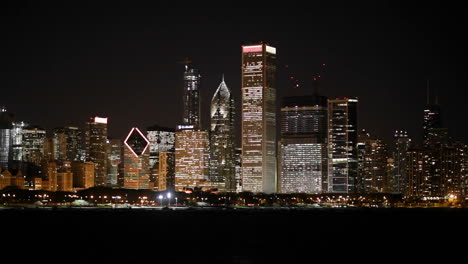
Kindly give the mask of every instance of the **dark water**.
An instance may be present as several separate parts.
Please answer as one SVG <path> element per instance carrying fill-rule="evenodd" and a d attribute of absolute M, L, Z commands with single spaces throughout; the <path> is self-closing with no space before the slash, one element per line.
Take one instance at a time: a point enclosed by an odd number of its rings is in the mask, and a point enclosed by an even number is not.
<path fill-rule="evenodd" d="M 345 261 L 360 262 L 409 262 L 435 261 L 446 263 L 460 263 L 459 257 L 464 255 L 468 248 L 468 209 L 358 209 L 342 208 L 344 209 L 273 210 L 192 210 L 166 211 L 127 209 L 59 209 L 55 210 L 33 209 L 0 209 L 1 241 L 0 256 L 13 256 L 24 261 L 48 260 L 59 263 L 74 261 L 81 263 L 100 262 L 109 263 L 120 262 L 188 263 L 332 263 Z"/>

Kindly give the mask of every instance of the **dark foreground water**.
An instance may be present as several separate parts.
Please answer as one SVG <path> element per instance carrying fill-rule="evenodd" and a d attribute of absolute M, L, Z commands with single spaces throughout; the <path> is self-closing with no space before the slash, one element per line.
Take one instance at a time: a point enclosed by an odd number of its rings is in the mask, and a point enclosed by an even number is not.
<path fill-rule="evenodd" d="M 35 209 L 0 209 L 0 262 L 11 256 L 22 263 L 46 260 L 55 263 L 119 263 L 123 262 L 172 263 L 310 263 L 363 262 L 367 263 L 390 262 L 410 262 L 419 263 L 427 261 L 446 263 L 464 263 L 468 249 L 468 209 L 358 209 L 342 208 L 344 209 L 272 210 L 184 210 L 170 211 L 127 209 L 59 209 L 55 210 Z"/>

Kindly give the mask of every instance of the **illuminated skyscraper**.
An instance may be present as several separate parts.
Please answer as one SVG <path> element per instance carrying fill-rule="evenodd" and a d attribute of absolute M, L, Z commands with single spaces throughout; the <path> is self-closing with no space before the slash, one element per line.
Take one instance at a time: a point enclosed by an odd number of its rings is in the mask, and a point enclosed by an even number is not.
<path fill-rule="evenodd" d="M 284 193 L 296 193 L 300 192 L 311 193 L 317 193 L 322 192 L 323 183 L 327 178 L 327 124 L 327 98 L 323 96 L 314 95 L 312 96 L 303 96 L 287 97 L 283 99 L 283 104 L 281 110 L 281 142 L 279 160 L 280 158 L 280 174 L 279 180 L 280 191 Z"/>
<path fill-rule="evenodd" d="M 176 132 L 175 159 L 176 159 L 175 174 L 175 186 L 176 190 L 181 191 L 185 189 L 192 189 L 196 188 L 209 189 L 213 187 L 208 177 L 209 144 L 208 132 L 201 130 L 181 130 Z"/>
<path fill-rule="evenodd" d="M 233 192 L 236 190 L 235 173 L 235 163 L 234 128 L 234 100 L 230 90 L 225 83 L 223 77 L 222 81 L 218 87 L 212 99 L 211 104 L 210 152 L 210 179 L 215 187 L 216 187 L 220 190 Z"/>
<path fill-rule="evenodd" d="M 151 174 L 150 177 L 150 181 L 154 183 L 155 189 L 159 191 L 169 189 L 173 189 L 175 173 L 175 129 L 163 127 L 156 125 L 147 128 L 147 137 L 150 143 L 149 149 L 150 153 L 149 161 Z"/>
<path fill-rule="evenodd" d="M 117 139 L 109 139 L 106 146 L 107 150 L 107 177 L 106 181 L 108 186 L 117 186 L 118 182 L 119 166 L 121 162 L 122 150 L 122 144 L 121 140 Z"/>
<path fill-rule="evenodd" d="M 393 192 L 403 194 L 405 194 L 406 184 L 407 184 L 406 161 L 406 153 L 411 146 L 411 139 L 408 135 L 406 131 L 395 131 L 394 138 L 394 149 L 393 153 L 394 165 L 394 169 Z"/>
<path fill-rule="evenodd" d="M 183 104 L 184 104 L 183 121 L 183 125 L 188 126 L 193 126 L 194 129 L 198 129 L 201 127 L 200 100 L 200 82 L 201 76 L 196 68 L 192 68 L 192 65 L 185 65 L 184 81 Z"/>
<path fill-rule="evenodd" d="M 388 184 L 389 182 L 387 170 L 387 150 L 386 146 L 381 139 L 372 138 L 365 130 L 362 130 L 358 137 L 358 144 L 363 147 L 360 160 L 362 163 L 360 169 L 359 182 L 362 181 L 364 190 L 364 193 L 372 193 L 387 192 L 389 188 Z"/>
<path fill-rule="evenodd" d="M 441 108 L 438 103 L 437 96 L 435 99 L 435 103 L 431 103 L 429 92 L 429 88 L 428 86 L 427 97 L 427 103 L 424 109 L 423 124 L 423 147 L 430 147 L 436 145 L 434 144 L 439 144 L 446 139 L 447 135 L 447 131 L 442 125 L 442 117 Z"/>
<path fill-rule="evenodd" d="M 23 127 L 22 132 L 23 136 L 22 141 L 22 152 L 23 156 L 22 160 L 25 162 L 30 162 L 35 164 L 39 166 L 41 162 L 44 157 L 44 151 L 46 136 L 46 131 L 42 128 L 34 126 Z"/>
<path fill-rule="evenodd" d="M 10 153 L 11 143 L 10 138 L 11 130 L 13 127 L 12 123 L 13 119 L 13 114 L 7 111 L 6 107 L 2 106 L 1 105 L 0 112 L 0 168 L 6 169 L 8 168 L 8 164 Z"/>
<path fill-rule="evenodd" d="M 357 140 L 357 107 L 358 101 L 356 98 L 328 99 L 328 120 L 329 124 L 328 143 L 328 192 L 335 193 L 352 193 L 356 192 L 356 181 L 358 173 Z"/>
<path fill-rule="evenodd" d="M 90 161 L 95 163 L 95 186 L 103 186 L 106 184 L 107 174 L 107 154 L 106 150 L 107 136 L 107 128 L 108 118 L 103 118 L 98 116 L 91 118 L 91 121 L 86 123 L 86 161 Z"/>
<path fill-rule="evenodd" d="M 253 45 L 242 46 L 242 170 L 243 190 L 246 191 L 271 193 L 276 191 L 277 184 L 276 147 L 276 50 L 277 49 L 266 44 L 259 44 Z"/>
<path fill-rule="evenodd" d="M 206 189 L 212 187 L 209 182 L 208 175 L 209 142 L 208 131 L 201 130 L 200 113 L 200 98 L 199 94 L 200 86 L 200 76 L 197 70 L 186 64 L 184 76 L 184 91 L 183 96 L 184 108 L 182 125 L 179 125 L 175 135 L 175 190 L 182 190 L 188 188 L 192 189 L 198 187 Z"/>
<path fill-rule="evenodd" d="M 22 122 L 13 122 L 13 126 L 11 132 L 11 160 L 16 161 L 22 161 L 23 157 L 23 129 L 28 126 L 27 125 L 27 124 L 21 121 Z"/>
<path fill-rule="evenodd" d="M 149 168 L 149 152 L 148 148 L 150 143 L 147 138 L 143 135 L 139 129 L 135 127 L 133 127 L 127 137 L 124 141 L 123 161 L 124 183 L 122 187 L 132 189 L 150 189 Z"/>
<path fill-rule="evenodd" d="M 165 151 L 167 152 L 159 152 L 159 155 L 157 181 L 155 181 L 155 185 L 158 191 L 170 190 L 174 190 L 175 182 L 175 152 L 171 152 Z"/>
<path fill-rule="evenodd" d="M 54 129 L 53 137 L 54 139 L 54 155 L 55 159 L 65 161 L 81 161 L 81 155 L 80 151 L 82 148 L 82 144 L 81 131 L 78 127 L 70 126 L 63 127 Z"/>

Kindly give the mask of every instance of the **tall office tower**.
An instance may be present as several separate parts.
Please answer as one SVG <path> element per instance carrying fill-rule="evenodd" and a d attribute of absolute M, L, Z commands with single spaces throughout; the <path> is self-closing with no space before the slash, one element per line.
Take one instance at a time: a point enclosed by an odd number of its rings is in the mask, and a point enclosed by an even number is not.
<path fill-rule="evenodd" d="M 205 189 L 212 187 L 208 180 L 208 172 L 209 144 L 208 131 L 201 130 L 200 113 L 200 98 L 199 94 L 200 84 L 200 76 L 197 70 L 186 65 L 186 69 L 184 75 L 184 91 L 183 96 L 184 108 L 182 125 L 178 126 L 175 136 L 175 189 L 180 190 L 197 188 L 199 187 Z"/>
<path fill-rule="evenodd" d="M 411 149 L 407 151 L 406 156 L 406 164 L 408 179 L 406 189 L 406 196 L 414 196 L 418 197 L 429 196 L 435 196 L 436 194 L 433 189 L 433 168 L 436 163 L 432 156 L 433 152 L 429 149 Z"/>
<path fill-rule="evenodd" d="M 73 174 L 73 187 L 79 189 L 85 189 L 89 188 L 94 187 L 94 176 L 95 164 L 91 162 L 84 162 L 76 161 L 71 163 L 71 170 Z"/>
<path fill-rule="evenodd" d="M 323 183 L 327 178 L 327 128 L 328 124 L 327 107 L 327 97 L 316 95 L 306 96 L 284 97 L 281 112 L 281 137 L 280 156 L 280 179 L 279 181 L 280 191 L 284 193 L 296 193 L 300 192 L 311 193 L 322 193 Z"/>
<path fill-rule="evenodd" d="M 175 190 L 175 152 L 171 152 L 165 151 L 167 152 L 159 152 L 159 157 L 157 175 L 157 180 L 155 183 L 155 187 L 157 183 L 157 191 L 171 190 Z"/>
<path fill-rule="evenodd" d="M 181 130 L 176 132 L 175 157 L 176 162 L 175 169 L 175 190 L 182 191 L 185 189 L 195 189 L 193 188 L 210 189 L 213 187 L 209 179 L 208 161 L 209 157 L 209 141 L 208 132 L 201 130 Z"/>
<path fill-rule="evenodd" d="M 407 181 L 406 166 L 406 153 L 411 146 L 411 139 L 408 135 L 406 131 L 395 131 L 393 144 L 394 144 L 393 156 L 394 162 L 394 169 L 393 192 L 403 194 L 405 194 L 406 185 Z"/>
<path fill-rule="evenodd" d="M 133 127 L 124 141 L 123 162 L 123 181 L 124 179 L 123 187 L 131 189 L 150 189 L 149 168 L 149 152 L 148 148 L 150 143 L 146 137 L 142 133 L 137 127 Z"/>
<path fill-rule="evenodd" d="M 106 185 L 109 186 L 118 186 L 119 164 L 121 163 L 122 151 L 122 145 L 121 140 L 115 139 L 110 139 L 108 140 L 107 141 L 106 147 L 107 157 L 107 174 Z"/>
<path fill-rule="evenodd" d="M 17 161 L 22 161 L 23 155 L 23 143 L 22 145 L 23 137 L 23 129 L 28 126 L 25 122 L 21 121 L 19 122 L 14 122 L 12 123 L 11 136 L 10 160 Z"/>
<path fill-rule="evenodd" d="M 11 142 L 10 137 L 11 130 L 13 127 L 12 120 L 13 122 L 13 114 L 7 111 L 6 106 L 1 106 L 0 109 L 0 168 L 7 169 L 8 167 L 8 163 L 10 155 Z"/>
<path fill-rule="evenodd" d="M 210 181 L 214 184 L 212 185 L 222 191 L 235 192 L 236 188 L 235 175 L 235 159 L 234 124 L 234 100 L 230 90 L 225 83 L 223 78 L 214 95 L 211 102 L 211 110 L 210 114 L 211 118 L 210 139 Z"/>
<path fill-rule="evenodd" d="M 107 128 L 108 118 L 98 117 L 91 117 L 91 121 L 86 123 L 86 161 L 90 161 L 95 163 L 95 186 L 103 186 L 106 184 L 107 174 L 107 154 L 106 150 L 107 136 Z"/>
<path fill-rule="evenodd" d="M 22 132 L 23 136 L 22 141 L 22 150 L 23 156 L 22 160 L 25 162 L 30 162 L 36 165 L 41 165 L 41 162 L 44 157 L 44 151 L 46 136 L 46 131 L 42 128 L 35 126 L 29 126 L 23 128 Z"/>
<path fill-rule="evenodd" d="M 242 192 L 242 160 L 241 162 L 242 154 L 242 148 L 235 148 L 235 174 L 236 188 L 236 192 Z"/>
<path fill-rule="evenodd" d="M 454 196 L 459 197 L 464 194 L 464 186 L 466 178 L 468 175 L 465 165 L 468 148 L 468 145 L 461 143 L 457 142 L 450 146 L 446 146 L 441 149 L 440 156 L 440 168 L 441 180 L 440 195 L 447 197 Z"/>
<path fill-rule="evenodd" d="M 328 156 L 328 192 L 335 193 L 353 193 L 357 191 L 356 184 L 358 171 L 357 146 L 357 108 L 358 102 L 357 98 L 328 99 L 328 120 L 329 124 Z"/>
<path fill-rule="evenodd" d="M 80 151 L 82 148 L 81 131 L 78 127 L 70 126 L 55 128 L 53 132 L 54 144 L 54 153 L 55 159 L 65 161 L 78 161 L 81 159 L 81 155 Z"/>
<path fill-rule="evenodd" d="M 147 128 L 147 137 L 150 142 L 149 150 L 150 152 L 149 162 L 151 171 L 150 180 L 158 191 L 170 189 L 172 190 L 174 185 L 174 180 L 175 162 L 174 158 L 175 150 L 175 129 L 155 125 Z"/>
<path fill-rule="evenodd" d="M 194 129 L 199 129 L 201 126 L 200 95 L 200 82 L 201 76 L 198 70 L 192 67 L 192 65 L 185 65 L 184 81 L 184 85 L 183 100 L 184 105 L 183 120 L 183 125 L 188 126 L 193 126 Z"/>
<path fill-rule="evenodd" d="M 428 90 L 427 97 L 427 103 L 424 109 L 423 124 L 423 147 L 429 147 L 434 146 L 434 144 L 440 143 L 446 139 L 447 135 L 447 131 L 442 125 L 442 117 L 441 108 L 437 101 L 437 96 L 435 102 L 436 103 L 431 103 L 431 102 Z"/>
<path fill-rule="evenodd" d="M 276 48 L 270 46 L 265 44 L 252 45 L 242 46 L 242 170 L 243 190 L 245 191 L 273 193 L 277 190 L 276 138 Z"/>
<path fill-rule="evenodd" d="M 362 163 L 361 173 L 358 177 L 362 181 L 364 189 L 364 193 L 377 193 L 388 192 L 389 189 L 388 182 L 389 184 L 387 168 L 388 163 L 387 150 L 386 146 L 382 140 L 371 137 L 365 130 L 362 130 L 358 137 L 359 144 L 364 146 L 363 153 L 359 153 L 363 156 L 360 159 Z M 357 182 L 361 182 L 358 179 Z"/>

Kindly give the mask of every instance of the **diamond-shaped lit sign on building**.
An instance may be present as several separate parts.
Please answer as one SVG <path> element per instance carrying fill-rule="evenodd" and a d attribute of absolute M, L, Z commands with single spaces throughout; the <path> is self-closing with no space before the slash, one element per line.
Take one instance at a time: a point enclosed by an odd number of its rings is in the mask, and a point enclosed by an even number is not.
<path fill-rule="evenodd" d="M 140 157 L 146 150 L 148 147 L 150 143 L 149 141 L 142 133 L 137 127 L 133 127 L 124 142 L 124 143 L 132 152 L 136 157 Z"/>

